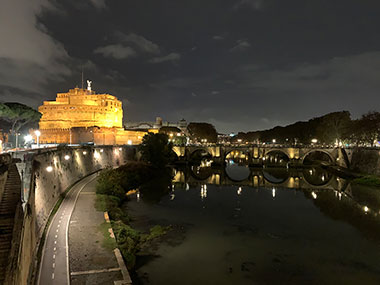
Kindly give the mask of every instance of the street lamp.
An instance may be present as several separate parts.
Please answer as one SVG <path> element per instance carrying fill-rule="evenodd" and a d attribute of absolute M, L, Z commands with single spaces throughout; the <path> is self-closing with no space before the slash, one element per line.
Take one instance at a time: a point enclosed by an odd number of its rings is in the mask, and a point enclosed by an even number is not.
<path fill-rule="evenodd" d="M 37 148 L 39 148 L 39 138 L 41 134 L 42 133 L 38 130 L 37 130 L 34 132 L 37 138 Z"/>

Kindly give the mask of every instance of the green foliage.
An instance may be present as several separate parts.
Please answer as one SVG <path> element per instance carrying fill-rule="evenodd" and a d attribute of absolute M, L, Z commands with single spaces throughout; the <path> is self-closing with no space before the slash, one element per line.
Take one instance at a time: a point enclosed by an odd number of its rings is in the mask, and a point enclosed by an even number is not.
<path fill-rule="evenodd" d="M 333 144 L 336 140 L 340 141 L 346 138 L 350 126 L 351 120 L 349 111 L 343 111 L 341 112 L 336 112 L 330 113 L 322 117 L 321 118 L 316 130 L 316 137 L 320 141 L 326 143 Z"/>
<path fill-rule="evenodd" d="M 125 199 L 125 190 L 122 188 L 121 183 L 123 177 L 121 172 L 113 170 L 114 169 L 106 169 L 101 172 L 98 179 L 96 188 L 96 192 L 99 194 L 104 194 L 117 197 L 122 200 Z"/>
<path fill-rule="evenodd" d="M 206 123 L 195 123 L 193 122 L 188 125 L 187 129 L 190 135 L 190 138 L 195 142 L 201 142 L 201 141 L 206 139 L 208 143 L 216 143 L 217 141 L 217 132 L 215 128 L 212 124 Z"/>
<path fill-rule="evenodd" d="M 105 222 L 99 226 L 99 231 L 103 234 L 104 238 L 103 239 L 102 246 L 107 249 L 113 250 L 116 246 L 115 240 L 110 236 L 109 227 L 110 229 L 110 224 Z"/>
<path fill-rule="evenodd" d="M 11 129 L 10 127 L 11 132 L 19 132 L 20 128 L 27 124 L 32 123 L 38 122 L 41 116 L 41 113 L 25 105 L 18 103 L 0 103 L 0 117 L 11 124 Z"/>
<path fill-rule="evenodd" d="M 142 156 L 141 159 L 144 161 L 149 163 L 152 167 L 157 168 L 162 168 L 166 166 L 170 162 L 174 160 L 175 154 L 172 148 L 172 144 L 168 140 L 168 135 L 161 133 L 156 134 L 150 133 L 144 136 L 142 143 L 138 146 Z"/>
<path fill-rule="evenodd" d="M 150 229 L 150 233 L 146 235 L 142 236 L 142 240 L 145 242 L 147 242 L 162 236 L 166 234 L 171 228 L 170 226 L 166 227 L 163 227 L 159 225 L 156 225 L 151 228 Z"/>
<path fill-rule="evenodd" d="M 132 269 L 135 265 L 137 252 L 140 250 L 140 243 L 141 237 L 140 233 L 132 228 L 128 225 L 124 224 L 123 222 L 117 221 L 112 224 L 113 230 L 120 250 L 125 260 L 128 269 Z"/>
<path fill-rule="evenodd" d="M 376 187 L 380 187 L 380 177 L 372 175 L 367 175 L 362 177 L 354 179 L 352 182 L 358 184 L 370 186 Z"/>

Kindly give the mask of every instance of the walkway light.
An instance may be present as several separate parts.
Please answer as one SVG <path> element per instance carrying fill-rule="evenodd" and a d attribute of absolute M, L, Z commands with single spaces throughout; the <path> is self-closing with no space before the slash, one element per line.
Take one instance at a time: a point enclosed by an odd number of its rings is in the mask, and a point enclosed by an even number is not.
<path fill-rule="evenodd" d="M 25 143 L 28 143 L 32 141 L 33 139 L 34 138 L 30 135 L 26 135 L 25 137 L 24 135 L 24 139 Z"/>

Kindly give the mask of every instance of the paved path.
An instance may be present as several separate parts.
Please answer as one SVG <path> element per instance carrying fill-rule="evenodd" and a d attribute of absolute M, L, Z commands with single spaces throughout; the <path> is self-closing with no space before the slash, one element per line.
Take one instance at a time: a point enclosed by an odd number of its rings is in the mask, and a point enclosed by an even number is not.
<path fill-rule="evenodd" d="M 96 173 L 85 178 L 76 184 L 70 191 L 62 203 L 55 216 L 54 216 L 47 232 L 45 243 L 42 255 L 42 259 L 40 268 L 39 281 L 39 285 L 47 285 L 52 284 L 56 285 L 65 284 L 70 284 L 69 264 L 68 247 L 68 235 L 69 223 L 75 204 L 80 192 L 88 184 L 96 178 Z"/>
<path fill-rule="evenodd" d="M 103 211 L 97 211 L 94 206 L 96 197 L 95 191 L 96 185 L 96 179 L 87 185 L 80 193 L 75 209 L 71 218 L 69 229 L 69 253 L 70 259 L 71 281 L 72 285 L 88 284 L 95 285 L 114 285 L 116 281 L 123 280 L 123 276 L 120 264 L 115 256 L 114 249 L 116 245 L 114 239 L 110 238 L 110 231 L 109 233 L 110 224 L 105 222 L 105 217 Z"/>

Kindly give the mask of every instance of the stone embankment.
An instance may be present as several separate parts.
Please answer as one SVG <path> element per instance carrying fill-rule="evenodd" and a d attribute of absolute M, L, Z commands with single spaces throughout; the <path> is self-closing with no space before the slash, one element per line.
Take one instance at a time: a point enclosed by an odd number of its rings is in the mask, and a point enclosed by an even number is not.
<path fill-rule="evenodd" d="M 56 204 L 68 188 L 83 177 L 103 168 L 110 167 L 115 167 L 124 164 L 130 160 L 135 160 L 136 154 L 136 149 L 132 146 L 86 146 L 84 147 L 58 148 L 39 150 L 28 153 L 24 152 L 14 154 L 14 157 L 21 158 L 22 162 L 17 165 L 22 181 L 22 186 L 17 188 L 19 192 L 17 196 L 17 201 L 23 204 L 19 219 L 21 224 L 17 236 L 17 240 L 12 239 L 12 244 L 17 244 L 17 250 L 13 252 L 12 247 L 6 246 L 13 256 L 9 256 L 14 262 L 11 263 L 12 267 L 8 274 L 6 284 L 31 284 L 35 281 L 38 256 L 38 248 L 43 237 L 44 230 L 47 224 L 49 216 Z M 4 187 L 6 181 L 5 176 L 5 171 L 0 172 L 0 194 L 5 195 Z M 24 189 L 23 193 L 19 193 L 22 187 Z M 2 158 L 6 155 L 1 155 Z M 8 205 L 12 204 L 7 202 Z"/>

